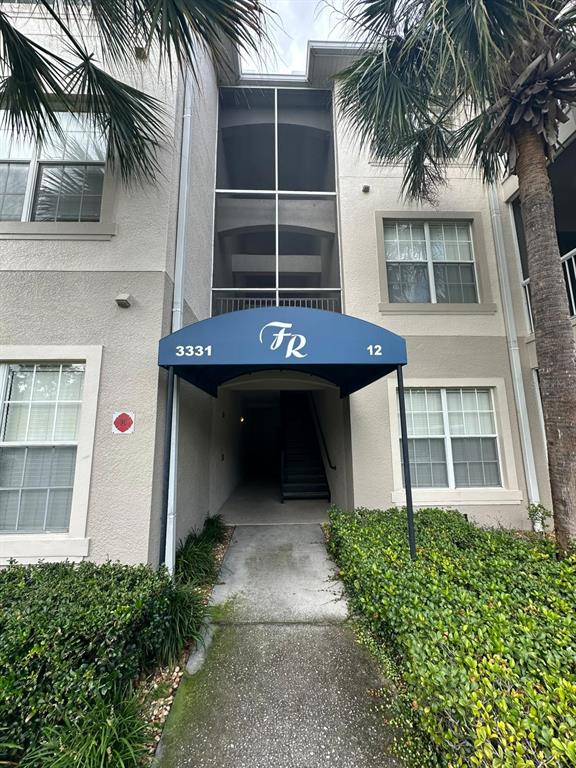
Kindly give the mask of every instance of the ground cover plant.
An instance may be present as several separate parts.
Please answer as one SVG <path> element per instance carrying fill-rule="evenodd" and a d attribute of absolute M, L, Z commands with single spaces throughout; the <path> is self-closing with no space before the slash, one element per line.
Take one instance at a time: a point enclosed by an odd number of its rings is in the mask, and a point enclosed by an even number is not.
<path fill-rule="evenodd" d="M 403 510 L 343 512 L 333 508 L 330 518 L 330 547 L 347 588 L 353 608 L 365 619 L 376 639 L 391 649 L 400 665 L 419 726 L 435 745 L 442 764 L 451 768 L 463 766 L 517 768 L 576 765 L 576 554 L 558 562 L 552 543 L 544 537 L 525 538 L 512 532 L 483 530 L 467 522 L 459 513 L 433 509 L 417 511 L 418 561 L 410 562 L 406 541 L 406 515 Z"/>
<path fill-rule="evenodd" d="M 220 516 L 208 518 L 201 532 L 192 531 L 185 540 L 180 542 L 176 555 L 176 567 L 175 576 L 177 582 L 201 587 L 212 584 L 216 579 L 218 571 L 218 565 L 214 547 L 223 542 L 226 528 Z"/>
<path fill-rule="evenodd" d="M 115 563 L 49 563 L 33 566 L 12 565 L 0 572 L 0 724 L 0 764 L 21 764 L 23 768 L 77 768 L 130 767 L 140 765 L 147 751 L 150 734 L 133 683 L 147 670 L 178 659 L 185 644 L 199 636 L 206 614 L 203 596 L 199 589 L 206 577 L 195 574 L 193 562 L 189 561 L 186 573 L 175 583 L 164 569 L 156 571 L 146 566 L 128 566 Z M 208 523 L 196 538 L 206 549 L 216 546 L 222 526 L 220 521 Z"/>

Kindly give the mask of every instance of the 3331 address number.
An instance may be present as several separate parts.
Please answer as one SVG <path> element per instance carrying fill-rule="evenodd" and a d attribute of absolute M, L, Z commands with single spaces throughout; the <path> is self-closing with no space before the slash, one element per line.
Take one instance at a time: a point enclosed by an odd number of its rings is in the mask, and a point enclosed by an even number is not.
<path fill-rule="evenodd" d="M 212 356 L 212 346 L 210 345 L 205 346 L 197 345 L 195 346 L 176 346 L 175 356 L 180 357 L 190 357 L 194 356 L 198 357 L 207 356 L 209 357 Z"/>

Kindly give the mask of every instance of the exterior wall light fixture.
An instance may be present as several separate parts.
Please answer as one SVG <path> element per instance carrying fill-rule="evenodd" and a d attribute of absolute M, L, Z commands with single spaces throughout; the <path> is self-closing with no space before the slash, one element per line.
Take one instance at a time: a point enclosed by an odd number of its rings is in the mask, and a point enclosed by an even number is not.
<path fill-rule="evenodd" d="M 118 295 L 115 299 L 117 306 L 123 308 L 128 308 L 132 305 L 133 297 L 128 293 L 123 293 Z"/>

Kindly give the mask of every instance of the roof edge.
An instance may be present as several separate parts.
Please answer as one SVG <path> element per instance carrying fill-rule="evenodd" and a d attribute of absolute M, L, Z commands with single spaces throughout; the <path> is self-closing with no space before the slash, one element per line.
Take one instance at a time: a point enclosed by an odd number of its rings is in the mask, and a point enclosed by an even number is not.
<path fill-rule="evenodd" d="M 326 88 L 331 86 L 334 76 L 361 54 L 363 48 L 362 44 L 352 41 L 333 41 L 309 40 L 307 46 L 306 69 L 304 73 L 242 73 L 240 56 L 237 49 L 230 43 L 229 50 L 229 62 L 226 67 L 220 67 L 218 73 L 220 85 L 306 87 Z"/>

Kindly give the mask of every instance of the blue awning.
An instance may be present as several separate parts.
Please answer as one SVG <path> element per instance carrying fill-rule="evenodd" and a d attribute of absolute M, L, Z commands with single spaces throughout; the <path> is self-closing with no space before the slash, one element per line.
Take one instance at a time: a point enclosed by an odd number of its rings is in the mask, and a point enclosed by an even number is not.
<path fill-rule="evenodd" d="M 319 377 L 338 386 L 342 396 L 352 393 L 406 364 L 406 345 L 403 338 L 377 325 L 342 314 L 312 309 L 285 307 L 271 307 L 228 313 L 189 325 L 161 339 L 159 349 L 159 365 L 166 368 L 173 366 L 175 374 L 215 397 L 220 385 L 242 375 L 269 370 L 299 371 Z"/>

